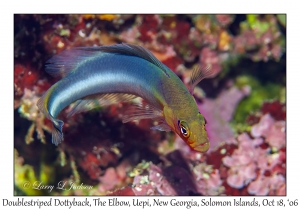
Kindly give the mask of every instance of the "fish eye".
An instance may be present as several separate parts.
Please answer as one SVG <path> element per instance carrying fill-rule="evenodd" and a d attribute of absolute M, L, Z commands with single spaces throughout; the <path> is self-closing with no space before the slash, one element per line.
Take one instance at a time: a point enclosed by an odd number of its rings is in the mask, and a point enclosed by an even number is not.
<path fill-rule="evenodd" d="M 179 121 L 178 124 L 181 134 L 186 138 L 189 137 L 190 134 L 189 129 L 186 122 L 184 121 Z"/>
<path fill-rule="evenodd" d="M 181 133 L 184 135 L 188 135 L 186 128 L 182 126 L 181 129 Z"/>

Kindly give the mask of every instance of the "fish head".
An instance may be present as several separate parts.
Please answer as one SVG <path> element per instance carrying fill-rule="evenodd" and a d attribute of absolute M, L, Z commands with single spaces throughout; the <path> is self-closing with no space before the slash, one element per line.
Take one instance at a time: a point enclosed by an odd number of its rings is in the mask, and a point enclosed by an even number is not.
<path fill-rule="evenodd" d="M 206 121 L 204 117 L 199 113 L 196 114 L 191 117 L 178 117 L 172 110 L 165 108 L 164 110 L 164 114 L 166 122 L 171 128 L 176 133 L 189 145 L 191 149 L 201 152 L 206 152 L 210 147 L 209 139 L 206 130 L 205 125 L 206 127 Z"/>
<path fill-rule="evenodd" d="M 177 131 L 176 133 L 194 150 L 201 152 L 205 152 L 210 148 L 210 144 L 208 136 L 206 130 L 205 125 L 206 127 L 206 121 L 204 117 L 199 113 L 198 112 L 197 116 L 186 120 L 182 119 L 178 119 L 177 126 Z"/>

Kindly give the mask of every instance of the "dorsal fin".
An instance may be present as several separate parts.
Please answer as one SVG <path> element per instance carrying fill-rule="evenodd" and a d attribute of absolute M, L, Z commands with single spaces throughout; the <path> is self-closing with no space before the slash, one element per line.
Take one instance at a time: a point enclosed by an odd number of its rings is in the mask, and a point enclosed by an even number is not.
<path fill-rule="evenodd" d="M 208 65 L 203 69 L 199 66 L 193 70 L 190 82 L 190 86 L 189 90 L 192 95 L 193 95 L 193 92 L 196 85 L 202 80 L 209 77 L 212 77 L 214 73 L 212 70 L 211 65 Z"/>
<path fill-rule="evenodd" d="M 123 44 L 119 44 L 108 46 L 103 46 L 99 47 L 101 51 L 128 55 L 139 57 L 144 59 L 152 63 L 158 67 L 169 77 L 170 77 L 166 69 L 168 68 L 162 63 L 148 50 L 140 46 L 131 44 L 121 43 Z"/>
<path fill-rule="evenodd" d="M 55 77 L 63 77 L 70 73 L 75 67 L 83 61 L 102 52 L 120 54 L 133 56 L 141 58 L 146 60 L 152 63 L 158 67 L 169 77 L 170 77 L 167 71 L 168 68 L 162 63 L 148 50 L 140 46 L 122 43 L 123 44 L 118 44 L 109 46 L 91 47 L 77 47 L 72 49 L 66 50 L 48 60 L 46 64 L 46 72 Z"/>
<path fill-rule="evenodd" d="M 78 64 L 90 57 L 98 53 L 98 52 L 95 51 L 85 50 L 85 48 L 78 47 L 78 48 L 69 49 L 62 52 L 54 56 L 46 62 L 46 72 L 50 74 L 51 76 L 56 77 L 63 77 L 70 73 Z"/>

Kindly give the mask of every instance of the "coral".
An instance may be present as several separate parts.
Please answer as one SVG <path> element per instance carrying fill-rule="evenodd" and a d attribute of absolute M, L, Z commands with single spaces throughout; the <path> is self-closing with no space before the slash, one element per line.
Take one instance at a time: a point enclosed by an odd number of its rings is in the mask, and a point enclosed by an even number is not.
<path fill-rule="evenodd" d="M 123 180 L 121 179 L 125 177 L 124 176 L 120 176 L 115 168 L 109 167 L 111 168 L 107 168 L 104 175 L 100 177 L 99 177 L 101 184 L 99 187 L 99 191 L 102 192 L 106 192 L 108 190 L 112 190 Z"/>
<path fill-rule="evenodd" d="M 269 113 L 272 117 L 273 118 L 278 121 L 281 120 L 285 121 L 286 119 L 286 108 L 285 103 L 281 103 L 277 100 L 273 101 L 268 101 L 264 102 L 261 108 L 261 110 L 262 114 L 266 114 Z"/>
<path fill-rule="evenodd" d="M 232 156 L 227 156 L 222 159 L 225 166 L 230 167 L 230 169 L 228 172 L 227 182 L 231 187 L 236 188 L 242 188 L 257 177 L 255 171 L 256 167 L 255 162 L 256 158 L 260 157 L 257 155 L 264 155 L 265 151 L 257 147 L 262 143 L 262 139 L 251 140 L 247 134 L 242 134 L 237 138 L 239 147 L 233 152 Z"/>
<path fill-rule="evenodd" d="M 28 144 L 34 140 L 33 135 L 34 131 L 36 131 L 38 135 L 37 134 L 37 138 L 41 140 L 44 144 L 45 142 L 45 137 L 44 130 L 48 131 L 50 133 L 51 129 L 48 125 L 44 123 L 45 117 L 39 112 L 37 107 L 36 104 L 39 98 L 36 94 L 35 91 L 31 91 L 25 88 L 23 97 L 21 99 L 21 105 L 19 108 L 19 113 L 24 117 L 33 122 L 29 129 L 27 134 L 25 138 L 25 142 Z"/>
<path fill-rule="evenodd" d="M 86 19 L 90 19 L 90 18 L 92 19 L 97 17 L 98 18 L 101 20 L 104 20 L 111 21 L 119 17 L 121 15 L 107 14 L 91 15 L 89 15 L 87 14 L 82 16 Z"/>
<path fill-rule="evenodd" d="M 199 192 L 203 195 L 219 195 L 223 193 L 224 191 L 224 187 L 222 186 L 223 182 L 221 179 L 220 174 L 218 169 L 213 169 L 211 165 L 202 164 L 198 164 L 193 168 L 193 172 L 194 174 L 198 193 Z"/>
<path fill-rule="evenodd" d="M 234 18 L 234 15 L 222 14 L 218 15 L 217 13 L 216 17 L 217 21 L 224 27 L 228 26 L 229 24 L 233 22 Z"/>
<path fill-rule="evenodd" d="M 200 112 L 206 119 L 207 123 L 206 128 L 211 144 L 211 149 L 216 149 L 220 143 L 228 141 L 234 137 L 233 132 L 231 128 L 228 123 L 232 118 L 235 108 L 240 100 L 245 96 L 249 95 L 250 91 L 249 87 L 246 86 L 240 90 L 236 87 L 232 87 L 228 90 L 225 91 L 220 94 L 217 99 L 213 100 L 207 98 L 203 99 L 202 103 L 198 104 Z"/>
<path fill-rule="evenodd" d="M 243 133 L 237 139 L 238 148 L 235 150 L 231 156 L 227 156 L 222 159 L 224 165 L 230 168 L 228 169 L 226 182 L 230 187 L 240 189 L 246 187 L 248 191 L 248 193 L 258 195 L 267 195 L 271 192 L 275 194 L 277 190 L 281 193 L 284 191 L 282 187 L 285 187 L 285 178 L 280 170 L 273 170 L 277 167 L 285 167 L 282 162 L 286 161 L 280 157 L 279 152 L 271 152 L 271 147 L 263 147 L 264 139 L 260 138 L 251 139 L 247 134 Z M 277 184 L 276 184 L 276 179 L 278 180 Z M 255 130 L 258 128 L 252 128 Z"/>
<path fill-rule="evenodd" d="M 151 164 L 149 170 L 148 175 L 140 176 L 136 176 L 133 183 L 134 183 L 133 191 L 135 192 L 135 195 L 195 195 L 202 191 L 204 194 L 212 195 L 214 190 L 217 190 L 220 184 L 219 182 L 215 183 L 218 179 L 218 177 L 214 178 L 214 175 L 203 178 L 198 176 L 201 172 L 196 169 L 194 173 L 198 173 L 197 185 L 193 182 L 194 179 L 187 170 L 183 168 L 178 166 L 160 167 Z M 202 183 L 200 179 L 205 179 Z"/>
<path fill-rule="evenodd" d="M 141 15 L 139 21 L 140 22 L 139 25 L 138 29 L 140 32 L 140 36 L 141 37 L 137 38 L 143 42 L 150 42 L 154 40 L 158 31 L 158 28 L 161 22 L 161 17 L 160 19 L 159 15 Z"/>
<path fill-rule="evenodd" d="M 161 195 L 157 190 L 155 187 L 155 185 L 152 181 L 150 184 L 149 175 L 137 175 L 139 176 L 135 176 L 133 183 L 132 190 L 135 193 L 133 194 L 139 196 L 152 195 Z"/>
<path fill-rule="evenodd" d="M 271 15 L 266 15 L 262 16 L 258 15 L 251 15 L 249 14 L 246 21 L 241 23 L 241 27 L 242 31 L 241 34 L 234 39 L 234 52 L 244 53 L 254 61 L 260 61 L 262 60 L 266 62 L 271 59 L 279 60 L 283 52 L 282 46 L 284 45 L 284 39 L 282 39 L 282 35 L 278 27 L 276 17 Z"/>
<path fill-rule="evenodd" d="M 128 43 L 134 43 L 136 39 L 140 36 L 140 34 L 139 30 L 137 26 L 135 26 L 133 27 L 128 29 L 122 32 L 119 37 L 123 42 Z"/>
<path fill-rule="evenodd" d="M 268 113 L 261 118 L 259 123 L 253 126 L 251 131 L 251 135 L 256 138 L 259 137 L 264 137 L 266 142 L 272 147 L 274 147 L 278 150 L 282 148 L 283 146 L 284 148 L 286 144 L 285 125 L 286 127 L 285 121 L 275 121 Z"/>
<path fill-rule="evenodd" d="M 282 175 L 278 174 L 273 174 L 275 175 L 267 177 L 263 175 L 261 175 L 254 181 L 249 184 L 248 188 L 248 192 L 253 195 L 278 195 L 285 196 L 286 194 L 286 186 L 285 179 Z"/>
<path fill-rule="evenodd" d="M 16 64 L 14 68 L 14 78 L 15 94 L 18 95 L 22 95 L 22 91 L 26 88 L 30 88 L 35 85 L 38 79 L 38 78 L 37 74 L 35 70 L 31 71 L 28 67 L 23 66 L 19 64 Z"/>
<path fill-rule="evenodd" d="M 231 37 L 227 31 L 221 31 L 220 36 L 219 42 L 218 45 L 218 49 L 221 51 L 228 51 L 230 48 Z"/>
<path fill-rule="evenodd" d="M 34 182 L 38 181 L 34 172 L 34 171 L 33 167 L 27 164 L 24 164 L 24 158 L 20 157 L 16 149 L 14 151 L 15 171 L 14 169 L 15 187 L 18 189 L 15 189 L 15 194 L 17 194 L 16 190 L 21 190 L 24 194 L 29 195 L 41 195 L 42 192 L 37 190 L 31 189 L 33 188 L 29 185 L 32 183 L 36 183 Z"/>

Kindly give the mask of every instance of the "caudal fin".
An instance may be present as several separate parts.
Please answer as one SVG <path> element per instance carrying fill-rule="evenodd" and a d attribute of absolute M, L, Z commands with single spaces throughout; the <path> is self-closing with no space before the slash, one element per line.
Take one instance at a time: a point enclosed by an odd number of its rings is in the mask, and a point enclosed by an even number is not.
<path fill-rule="evenodd" d="M 63 121 L 53 118 L 53 117 L 48 111 L 47 107 L 45 106 L 48 104 L 44 102 L 48 100 L 48 91 L 38 100 L 37 105 L 39 109 L 47 118 L 53 122 L 52 137 L 52 143 L 56 145 L 57 146 L 63 140 L 63 136 L 62 129 L 64 123 L 63 122 Z"/>
<path fill-rule="evenodd" d="M 54 119 L 53 118 L 53 123 L 54 127 L 52 133 L 52 143 L 56 145 L 56 146 L 63 141 L 63 134 L 62 129 L 64 122 L 60 120 Z"/>

